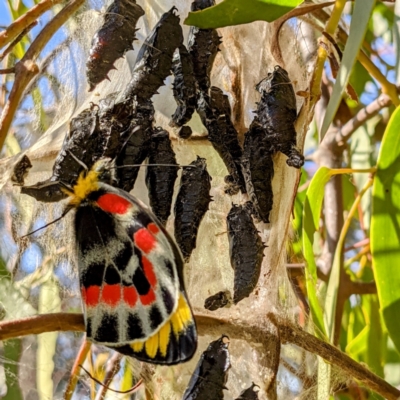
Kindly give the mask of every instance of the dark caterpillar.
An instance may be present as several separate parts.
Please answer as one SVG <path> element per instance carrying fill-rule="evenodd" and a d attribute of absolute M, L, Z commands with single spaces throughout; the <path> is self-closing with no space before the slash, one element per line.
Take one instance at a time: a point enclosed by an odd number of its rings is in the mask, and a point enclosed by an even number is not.
<path fill-rule="evenodd" d="M 190 120 L 196 108 L 197 101 L 196 84 L 196 80 L 193 71 L 193 67 L 191 58 L 185 46 L 182 44 L 175 53 L 173 59 L 172 70 L 175 77 L 173 85 L 173 94 L 178 106 L 172 117 L 171 126 L 175 126 L 180 127 Z"/>
<path fill-rule="evenodd" d="M 230 355 L 228 350 L 229 342 L 229 336 L 223 335 L 219 339 L 210 343 L 206 351 L 203 352 L 190 380 L 187 388 L 183 396 L 183 400 L 223 400 L 224 396 L 223 391 L 226 387 L 226 383 L 228 378 L 228 371 L 231 366 L 230 359 Z"/>
<path fill-rule="evenodd" d="M 231 195 L 236 194 L 240 190 L 246 194 L 246 189 L 241 167 L 242 150 L 238 140 L 238 134 L 231 121 L 231 110 L 228 98 L 218 87 L 211 87 L 209 96 L 203 93 L 199 96 L 198 107 L 198 111 L 203 123 L 208 131 L 208 138 L 228 169 L 229 175 L 225 177 L 225 182 L 229 185 L 225 188 L 225 192 Z"/>
<path fill-rule="evenodd" d="M 29 158 L 25 155 L 23 155 L 19 161 L 15 164 L 13 169 L 13 173 L 11 177 L 11 181 L 16 185 L 19 186 L 23 186 L 24 184 L 24 180 L 26 177 L 32 165 Z"/>
<path fill-rule="evenodd" d="M 148 157 L 150 149 L 151 139 L 153 132 L 152 124 L 154 119 L 154 108 L 151 99 L 140 103 L 133 101 L 135 105 L 132 119 L 129 128 L 121 134 L 122 148 L 117 156 L 116 163 L 118 167 L 125 167 L 117 169 L 118 186 L 128 192 L 133 189 L 135 183 L 139 172 L 139 167 L 134 165 L 140 164 Z"/>
<path fill-rule="evenodd" d="M 106 10 L 103 24 L 93 37 L 89 57 L 87 63 L 87 78 L 90 87 L 88 91 L 92 91 L 98 83 L 108 78 L 107 73 L 114 68 L 114 62 L 125 54 L 125 52 L 132 49 L 132 42 L 136 39 L 135 35 L 136 29 L 135 29 L 138 19 L 144 14 L 144 10 L 133 0 L 114 0 Z"/>
<path fill-rule="evenodd" d="M 231 294 L 228 290 L 226 291 L 221 291 L 209 297 L 205 300 L 204 308 L 213 311 L 231 304 L 232 300 Z"/>
<path fill-rule="evenodd" d="M 257 120 L 266 131 L 268 140 L 270 144 L 272 152 L 280 151 L 289 157 L 285 163 L 296 168 L 300 168 L 304 163 L 304 156 L 300 153 L 296 147 L 296 132 L 294 127 L 294 123 L 297 117 L 296 102 L 295 93 L 287 72 L 279 66 L 276 66 L 273 72 L 268 74 L 268 76 L 255 87 L 261 93 L 261 98 L 257 108 Z"/>
<path fill-rule="evenodd" d="M 129 125 L 130 113 L 124 104 L 115 104 L 116 92 L 100 101 L 98 106 L 94 105 L 84 110 L 76 117 L 71 120 L 69 130 L 65 138 L 61 149 L 54 163 L 52 176 L 45 181 L 37 183 L 31 186 L 25 186 L 21 188 L 21 193 L 29 195 L 43 202 L 56 202 L 68 197 L 61 189 L 66 185 L 74 185 L 80 173 L 86 168 L 90 169 L 97 160 L 106 157 L 114 158 L 121 146 L 120 133 Z"/>
<path fill-rule="evenodd" d="M 133 71 L 131 80 L 123 94 L 123 98 L 129 101 L 136 96 L 139 102 L 149 100 L 153 95 L 157 93 L 158 88 L 164 84 L 164 80 L 170 75 L 172 67 L 172 61 L 175 50 L 181 46 L 183 42 L 183 35 L 179 17 L 173 13 L 176 9 L 174 6 L 171 10 L 163 14 L 160 20 L 146 39 L 139 52 L 135 66 Z"/>
<path fill-rule="evenodd" d="M 200 223 L 208 209 L 211 198 L 209 193 L 211 188 L 211 178 L 206 169 L 206 160 L 197 156 L 197 160 L 192 162 L 189 167 L 184 168 L 182 174 L 180 188 L 176 200 L 174 208 L 175 218 L 174 224 L 175 228 L 175 235 L 176 241 L 182 253 L 184 260 L 188 261 L 192 252 L 196 246 L 196 241 L 198 230 Z"/>
<path fill-rule="evenodd" d="M 146 170 L 146 183 L 149 194 L 149 201 L 153 212 L 163 225 L 165 225 L 170 214 L 174 188 L 174 184 L 178 173 L 176 167 L 163 166 L 155 167 L 149 166 Z M 172 148 L 168 132 L 158 128 L 155 134 L 152 134 L 148 160 L 148 164 L 166 164 L 177 165 L 175 154 Z"/>
<path fill-rule="evenodd" d="M 261 270 L 261 266 L 264 254 L 263 253 L 265 247 L 254 225 L 251 215 L 252 204 L 249 202 L 244 205 L 233 205 L 227 217 L 227 223 L 229 243 L 231 265 L 234 271 L 234 288 L 233 301 L 235 305 L 244 298 L 249 296 L 257 284 Z"/>
<path fill-rule="evenodd" d="M 270 146 L 265 137 L 265 132 L 257 122 L 253 121 L 248 132 L 245 135 L 242 163 L 242 169 L 248 194 L 253 204 L 256 218 L 266 223 L 269 223 L 269 215 L 273 205 L 272 179 L 274 174 L 274 170 L 272 158 L 270 151 Z"/>
<path fill-rule="evenodd" d="M 188 48 L 192 61 L 195 77 L 200 91 L 207 93 L 208 89 L 210 86 L 210 76 L 215 57 L 219 50 L 219 46 L 221 43 L 221 39 L 215 29 L 200 29 L 191 25 L 188 38 Z M 198 11 L 215 5 L 215 0 L 194 0 L 191 6 L 191 11 Z"/>
<path fill-rule="evenodd" d="M 84 110 L 76 117 L 70 121 L 69 131 L 65 137 L 62 147 L 54 163 L 52 176 L 45 181 L 37 183 L 31 186 L 25 186 L 21 188 L 21 193 L 30 195 L 40 201 L 45 202 L 53 202 L 60 201 L 68 196 L 61 190 L 60 181 L 70 184 L 75 183 L 80 173 L 84 167 L 75 160 L 80 160 L 84 165 L 91 166 L 96 158 L 103 152 L 99 149 L 98 142 L 100 138 L 99 129 L 98 110 L 97 105 Z"/>
<path fill-rule="evenodd" d="M 257 385 L 253 383 L 252 384 L 252 385 L 248 388 L 243 391 L 236 400 L 257 400 L 259 399 L 258 394 L 260 387 Z"/>

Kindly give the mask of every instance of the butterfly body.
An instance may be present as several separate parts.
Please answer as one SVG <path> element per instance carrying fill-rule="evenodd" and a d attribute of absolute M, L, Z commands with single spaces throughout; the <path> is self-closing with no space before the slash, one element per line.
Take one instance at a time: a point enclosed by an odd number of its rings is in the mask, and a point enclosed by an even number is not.
<path fill-rule="evenodd" d="M 110 347 L 124 354 L 149 362 L 164 364 L 174 364 L 190 359 L 196 349 L 197 339 L 193 317 L 185 294 L 182 276 L 183 261 L 175 244 L 157 220 L 141 202 L 124 191 L 101 181 L 101 177 L 108 170 L 101 170 L 102 159 L 91 171 L 82 174 L 73 188 L 70 206 L 76 208 L 75 227 L 80 284 L 88 340 Z"/>

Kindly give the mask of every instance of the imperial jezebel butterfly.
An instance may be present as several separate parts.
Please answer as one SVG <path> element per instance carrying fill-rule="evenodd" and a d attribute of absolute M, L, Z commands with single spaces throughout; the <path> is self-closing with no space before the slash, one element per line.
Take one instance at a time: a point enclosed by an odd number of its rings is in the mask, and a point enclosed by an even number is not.
<path fill-rule="evenodd" d="M 95 163 L 91 170 L 82 172 L 73 188 L 65 191 L 71 197 L 69 208 L 76 208 L 74 225 L 75 229 L 80 285 L 87 337 L 90 341 L 110 347 L 123 354 L 135 357 L 143 361 L 161 364 L 176 364 L 190 359 L 195 351 L 197 344 L 197 335 L 194 319 L 184 290 L 182 256 L 168 233 L 148 209 L 137 199 L 126 192 L 103 182 L 110 179 L 112 166 L 107 158 Z"/>

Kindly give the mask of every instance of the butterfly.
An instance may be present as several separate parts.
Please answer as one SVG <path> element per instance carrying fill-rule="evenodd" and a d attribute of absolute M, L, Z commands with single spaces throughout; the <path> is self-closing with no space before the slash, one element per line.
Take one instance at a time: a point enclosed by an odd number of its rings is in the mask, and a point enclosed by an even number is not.
<path fill-rule="evenodd" d="M 92 342 L 109 347 L 125 355 L 134 357 L 145 362 L 170 365 L 187 361 L 193 356 L 197 345 L 197 334 L 193 315 L 184 289 L 182 257 L 176 245 L 156 217 L 137 199 L 126 192 L 107 183 L 111 178 L 112 164 L 109 159 L 101 159 L 89 170 L 82 172 L 73 187 L 64 190 L 70 197 L 67 209 L 76 208 L 74 223 L 80 284 L 87 339 Z"/>

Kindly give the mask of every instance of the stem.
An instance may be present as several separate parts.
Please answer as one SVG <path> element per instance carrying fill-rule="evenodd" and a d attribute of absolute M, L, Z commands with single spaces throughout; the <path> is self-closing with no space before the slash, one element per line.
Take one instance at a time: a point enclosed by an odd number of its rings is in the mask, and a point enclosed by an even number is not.
<path fill-rule="evenodd" d="M 89 352 L 91 347 L 91 343 L 85 340 L 83 340 L 82 344 L 74 363 L 69 380 L 67 384 L 67 387 L 64 394 L 64 400 L 69 400 L 71 399 L 79 379 L 80 364 L 82 366 Z"/>
<path fill-rule="evenodd" d="M 330 335 L 330 339 L 334 344 L 338 342 L 340 333 L 342 314 L 343 308 L 348 296 L 343 295 L 340 290 L 340 287 L 348 277 L 343 276 L 347 274 L 344 270 L 342 261 L 345 240 L 353 218 L 358 209 L 358 206 L 363 196 L 372 185 L 373 183 L 373 178 L 370 178 L 365 185 L 356 198 L 349 212 L 341 230 L 335 253 L 331 276 L 328 286 L 327 295 L 328 303 L 325 303 L 327 312 L 326 315 L 331 317 L 327 320 L 328 328 L 327 330 Z M 328 294 L 332 293 L 332 298 L 329 299 Z"/>
<path fill-rule="evenodd" d="M 327 52 L 323 46 L 319 46 L 317 54 L 317 58 L 316 62 L 313 76 L 311 80 L 310 87 L 310 93 L 312 100 L 314 103 L 319 99 L 321 88 L 321 81 L 323 73 L 324 68 L 324 64 L 326 60 L 327 56 Z M 347 0 L 336 0 L 335 4 L 330 17 L 326 25 L 325 31 L 334 38 L 336 29 L 340 20 L 341 15 L 346 4 Z M 326 38 L 322 37 L 321 40 L 326 42 Z"/>
<path fill-rule="evenodd" d="M 358 59 L 371 76 L 377 80 L 381 84 L 383 93 L 388 95 L 393 103 L 396 107 L 400 105 L 400 101 L 398 95 L 398 91 L 396 85 L 389 82 L 379 69 L 368 57 L 361 49 L 358 56 Z"/>
<path fill-rule="evenodd" d="M 344 125 L 340 129 L 335 138 L 336 141 L 339 146 L 343 146 L 355 131 L 367 121 L 379 113 L 382 109 L 391 105 L 392 103 L 391 98 L 386 94 L 381 94 L 378 98 L 362 109 L 350 120 Z"/>
<path fill-rule="evenodd" d="M 105 397 L 108 389 L 114 377 L 118 372 L 120 369 L 120 362 L 123 356 L 122 354 L 116 352 L 109 360 L 107 363 L 106 375 L 103 384 L 99 389 L 96 396 L 95 400 L 104 400 Z"/>

